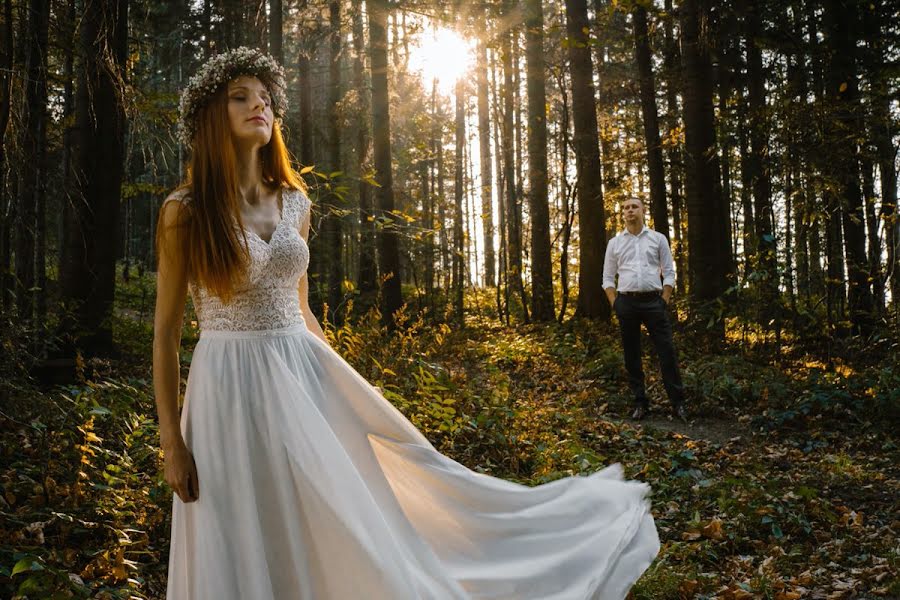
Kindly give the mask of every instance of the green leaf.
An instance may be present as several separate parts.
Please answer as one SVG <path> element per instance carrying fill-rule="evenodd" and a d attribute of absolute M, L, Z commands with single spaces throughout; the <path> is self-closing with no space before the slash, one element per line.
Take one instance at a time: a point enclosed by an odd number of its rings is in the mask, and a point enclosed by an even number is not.
<path fill-rule="evenodd" d="M 18 561 L 14 567 L 11 574 L 13 576 L 19 573 L 30 571 L 38 571 L 43 570 L 43 566 L 31 557 L 27 557 Z"/>

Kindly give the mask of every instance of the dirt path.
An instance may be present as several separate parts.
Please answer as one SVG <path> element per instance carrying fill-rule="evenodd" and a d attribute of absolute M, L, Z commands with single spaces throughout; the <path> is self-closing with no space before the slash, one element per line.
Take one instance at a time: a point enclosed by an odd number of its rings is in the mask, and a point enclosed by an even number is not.
<path fill-rule="evenodd" d="M 658 413 L 650 415 L 640 422 L 631 421 L 636 427 L 651 428 L 678 433 L 694 439 L 701 439 L 722 445 L 734 438 L 746 436 L 752 434 L 747 427 L 733 421 L 712 417 L 692 417 L 688 423 L 683 423 L 665 414 Z"/>

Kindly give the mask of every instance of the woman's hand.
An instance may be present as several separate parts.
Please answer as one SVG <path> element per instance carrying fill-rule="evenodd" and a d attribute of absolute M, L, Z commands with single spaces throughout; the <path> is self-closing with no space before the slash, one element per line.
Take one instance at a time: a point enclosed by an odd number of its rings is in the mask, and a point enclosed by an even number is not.
<path fill-rule="evenodd" d="M 199 484 L 196 465 L 192 454 L 185 444 L 182 442 L 174 445 L 169 449 L 165 451 L 165 480 L 185 503 L 196 501 L 199 496 Z"/>

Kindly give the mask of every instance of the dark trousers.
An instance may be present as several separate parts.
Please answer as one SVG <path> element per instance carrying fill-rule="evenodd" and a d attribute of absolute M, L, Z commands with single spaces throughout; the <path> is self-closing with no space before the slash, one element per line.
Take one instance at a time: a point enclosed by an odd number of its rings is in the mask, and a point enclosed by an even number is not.
<path fill-rule="evenodd" d="M 673 339 L 672 328 L 666 309 L 666 304 L 661 296 L 648 296 L 636 297 L 620 294 L 615 298 L 614 309 L 618 318 L 622 337 L 625 363 L 630 387 L 637 405 L 648 406 L 645 388 L 641 356 L 641 323 L 645 325 L 658 354 L 664 385 L 670 402 L 674 405 L 684 402 L 684 390 L 679 371 Z"/>

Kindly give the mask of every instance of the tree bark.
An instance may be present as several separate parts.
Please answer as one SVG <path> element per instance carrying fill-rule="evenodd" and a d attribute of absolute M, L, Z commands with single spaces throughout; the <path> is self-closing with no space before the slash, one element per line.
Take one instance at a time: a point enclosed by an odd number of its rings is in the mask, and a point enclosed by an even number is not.
<path fill-rule="evenodd" d="M 49 2 L 45 0 L 29 0 L 27 32 L 22 43 L 26 45 L 25 70 L 25 101 L 22 106 L 21 129 L 21 152 L 24 159 L 19 171 L 20 177 L 15 242 L 16 303 L 20 322 L 31 325 L 35 316 L 36 258 L 36 241 L 39 217 L 37 207 L 43 204 L 46 147 L 47 64 L 46 60 L 49 19 Z"/>
<path fill-rule="evenodd" d="M 526 323 L 530 322 L 527 297 L 522 276 L 521 219 L 519 200 L 519 189 L 520 185 L 516 170 L 517 165 L 515 151 L 514 116 L 516 112 L 514 101 L 514 71 L 517 67 L 513 60 L 511 38 L 516 35 L 515 30 L 501 36 L 501 50 L 504 74 L 503 95 L 503 157 L 508 233 L 508 254 L 509 275 L 522 304 L 524 319 Z"/>
<path fill-rule="evenodd" d="M 529 204 L 531 224 L 532 317 L 537 321 L 551 321 L 555 318 L 553 295 L 551 249 L 549 222 L 547 158 L 546 95 L 545 85 L 543 38 L 543 12 L 541 0 L 525 0 L 527 102 L 528 108 L 528 152 Z"/>
<path fill-rule="evenodd" d="M 866 231 L 867 253 L 869 260 L 868 269 L 871 279 L 873 302 L 873 317 L 879 318 L 883 316 L 884 310 L 885 293 L 884 282 L 881 266 L 881 241 L 878 231 L 878 216 L 875 207 L 876 203 L 874 177 L 874 166 L 871 156 L 865 152 L 860 154 L 860 160 Z"/>
<path fill-rule="evenodd" d="M 80 37 L 82 56 L 76 95 L 76 130 L 74 160 L 75 178 L 71 204 L 66 207 L 66 236 L 62 247 L 65 254 L 60 275 L 61 299 L 72 315 L 63 323 L 63 332 L 88 355 L 107 354 L 113 351 L 111 322 L 115 285 L 116 236 L 109 234 L 118 230 L 121 180 L 123 172 L 124 138 L 127 125 L 124 109 L 125 60 L 127 55 L 127 0 L 118 0 L 110 3 L 88 2 L 83 7 Z"/>
<path fill-rule="evenodd" d="M 881 0 L 874 0 L 871 10 L 865 13 L 865 37 L 867 41 L 867 78 L 870 84 L 869 107 L 870 129 L 872 133 L 874 152 L 873 160 L 879 171 L 881 200 L 880 219 L 884 225 L 884 241 L 887 259 L 885 269 L 881 269 L 881 244 L 876 242 L 878 224 L 868 229 L 876 235 L 871 236 L 870 256 L 876 288 L 875 299 L 882 307 L 885 300 L 885 289 L 889 287 L 895 312 L 900 313 L 900 268 L 897 263 L 900 240 L 900 222 L 897 218 L 897 174 L 896 165 L 897 149 L 893 141 L 894 126 L 891 119 L 891 81 L 884 62 L 886 40 L 891 22 L 889 4 Z"/>
<path fill-rule="evenodd" d="M 443 127 L 436 121 L 436 170 L 439 206 L 438 206 L 439 238 L 441 271 L 443 275 L 442 287 L 449 298 L 450 291 L 450 277 L 452 273 L 446 213 L 446 200 L 444 184 L 444 161 L 443 138 Z"/>
<path fill-rule="evenodd" d="M 731 249 L 729 239 L 727 208 L 722 201 L 720 185 L 719 159 L 717 154 L 712 99 L 712 72 L 710 58 L 708 25 L 710 9 L 708 0 L 684 0 L 681 7 L 682 45 L 684 76 L 684 104 L 688 232 L 690 287 L 692 299 L 706 305 L 718 298 L 727 290 Z M 724 334 L 724 324 L 719 321 L 718 334 Z"/>
<path fill-rule="evenodd" d="M 688 281 L 686 264 L 687 254 L 684 242 L 682 181 L 683 165 L 682 144 L 674 141 L 669 152 L 669 178 L 672 214 L 672 251 L 674 256 L 678 277 L 676 281 L 676 289 L 683 293 L 688 289 Z M 677 92 L 681 75 L 679 53 L 673 30 L 677 18 L 671 0 L 665 0 L 664 7 L 665 12 L 664 25 L 664 68 L 666 75 L 667 126 L 670 137 L 675 137 L 675 133 L 680 129 Z"/>
<path fill-rule="evenodd" d="M 873 328 L 873 302 L 866 255 L 864 226 L 865 218 L 860 182 L 858 146 L 856 139 L 864 134 L 861 129 L 856 50 L 859 22 L 859 17 L 853 4 L 844 0 L 831 0 L 826 7 L 827 34 L 831 51 L 831 63 L 827 73 L 826 91 L 834 109 L 829 122 L 829 143 L 835 154 L 831 162 L 836 185 L 826 192 L 832 209 L 840 208 L 844 237 L 848 279 L 848 308 L 854 333 L 868 334 Z M 837 213 L 832 210 L 831 215 L 836 219 Z"/>
<path fill-rule="evenodd" d="M 283 11 L 282 0 L 269 0 L 269 24 L 268 28 L 269 40 L 269 52 L 276 60 L 280 64 L 284 64 L 283 49 Z"/>
<path fill-rule="evenodd" d="M 650 192 L 650 205 L 654 229 L 669 239 L 668 211 L 666 201 L 665 177 L 659 131 L 659 124 L 656 100 L 656 89 L 652 67 L 652 56 L 648 37 L 647 10 L 643 4 L 637 3 L 632 13 L 635 43 L 635 53 L 639 76 L 642 114 L 643 118 Z"/>
<path fill-rule="evenodd" d="M 424 301 L 429 310 L 433 310 L 434 280 L 434 246 L 432 233 L 434 229 L 434 206 L 431 171 L 432 161 L 426 159 L 419 162 L 422 202 L 422 238 L 421 242 L 422 254 L 422 261 L 424 265 Z"/>
<path fill-rule="evenodd" d="M 483 234 L 485 265 L 485 285 L 491 287 L 496 285 L 493 209 L 492 194 L 493 196 L 492 163 L 490 140 L 490 114 L 488 100 L 487 61 L 487 51 L 485 42 L 479 39 L 477 53 L 477 88 L 478 110 L 478 127 L 480 151 L 481 205 L 481 219 L 483 227 Z"/>
<path fill-rule="evenodd" d="M 889 285 L 893 308 L 900 315 L 900 220 L 897 209 L 897 190 L 898 178 L 896 166 L 897 149 L 892 138 L 889 95 L 881 92 L 875 100 L 876 106 L 874 112 L 875 123 L 874 127 L 876 148 L 881 187 L 881 216 L 884 223 L 886 254 L 886 267 L 885 272 L 889 274 Z"/>
<path fill-rule="evenodd" d="M 493 112 L 494 147 L 497 195 L 498 199 L 498 226 L 500 239 L 499 254 L 498 287 L 496 291 L 496 297 L 499 319 L 509 325 L 509 272 L 507 254 L 507 226 L 506 191 L 509 184 L 504 175 L 503 147 L 501 141 L 503 137 L 503 119 L 500 112 L 500 107 L 502 99 L 497 81 L 499 68 L 497 58 L 498 51 L 492 52 L 491 69 L 491 81 L 492 95 L 494 99 Z"/>
<path fill-rule="evenodd" d="M 344 278 L 343 261 L 343 201 L 341 195 L 334 190 L 340 185 L 340 176 L 329 176 L 330 192 L 327 197 L 331 205 L 326 212 L 323 228 L 327 251 L 328 285 L 327 295 L 330 315 L 332 322 L 339 322 L 338 309 L 343 299 L 342 286 Z M 333 0 L 329 4 L 330 30 L 329 79 L 329 98 L 328 113 L 329 135 L 328 145 L 329 151 L 328 161 L 331 174 L 341 172 L 341 130 L 339 109 L 341 98 L 341 1 Z"/>
<path fill-rule="evenodd" d="M 6 166 L 8 158 L 7 131 L 11 113 L 14 53 L 12 0 L 5 0 L 3 7 L 4 13 L 4 22 L 2 46 L 2 54 L 0 54 L 0 312 L 6 316 L 13 305 L 13 280 L 11 273 L 12 249 L 11 245 L 12 217 L 14 213 L 14 201 L 7 184 L 7 171 Z"/>
<path fill-rule="evenodd" d="M 465 249 L 463 243 L 463 204 L 464 200 L 463 185 L 463 148 L 465 144 L 465 88 L 462 78 L 455 85 L 455 136 L 454 193 L 453 244 L 452 269 L 452 282 L 454 315 L 456 320 L 461 324 L 464 320 L 464 267 Z"/>
<path fill-rule="evenodd" d="M 761 50 L 756 41 L 763 33 L 759 12 L 762 8 L 758 0 L 753 0 L 746 8 L 744 22 L 747 59 L 748 118 L 750 150 L 746 157 L 745 166 L 753 197 L 754 231 L 756 246 L 754 253 L 756 257 L 754 268 L 762 274 L 761 283 L 763 290 L 763 306 L 772 307 L 777 294 L 776 251 L 776 241 L 774 235 L 774 219 L 771 196 L 771 177 L 769 165 L 769 120 L 767 114 L 764 75 Z"/>
<path fill-rule="evenodd" d="M 825 297 L 826 301 L 829 324 L 833 324 L 836 318 L 843 318 L 843 299 L 845 295 L 843 261 L 836 261 L 832 271 L 828 257 L 828 245 L 822 250 L 823 234 L 827 234 L 829 219 L 824 201 L 819 205 L 813 185 L 809 185 L 804 196 L 810 222 L 809 237 L 810 269 L 810 282 L 811 294 L 815 297 Z M 818 29 L 813 2 L 804 2 L 803 20 L 806 30 L 808 53 L 810 58 L 809 69 L 812 93 L 820 106 L 824 104 L 824 81 L 822 59 L 823 52 L 818 41 Z M 817 150 L 825 143 L 823 135 L 816 131 L 811 140 L 808 157 L 808 176 L 818 189 L 824 187 L 821 181 L 823 168 L 821 154 Z M 832 318 L 833 312 L 831 308 L 833 299 L 840 297 L 840 314 Z M 823 266 L 823 259 L 829 264 L 826 278 L 826 270 Z M 824 210 L 813 210 L 818 206 L 823 206 Z M 834 279 L 832 274 L 839 278 Z"/>
<path fill-rule="evenodd" d="M 360 101 L 357 113 L 357 160 L 360 177 L 358 188 L 360 223 L 359 264 L 358 285 L 361 293 L 366 294 L 374 292 L 377 288 L 377 265 L 375 251 L 375 236 L 374 207 L 372 201 L 371 185 L 367 177 L 370 168 L 369 155 L 369 124 L 367 116 L 370 111 L 370 105 L 368 87 L 365 76 L 365 56 L 363 14 L 361 5 L 357 4 L 354 8 L 353 17 L 353 26 L 354 60 L 353 64 L 354 82 Z"/>
<path fill-rule="evenodd" d="M 572 116 L 574 127 L 573 145 L 576 160 L 579 233 L 579 288 L 575 316 L 608 320 L 610 316 L 610 309 L 602 284 L 603 259 L 607 241 L 605 225 L 606 221 L 602 182 L 602 170 L 599 146 L 592 59 L 589 46 L 587 8 L 585 0 L 566 0 L 568 49 L 572 86 Z"/>
<path fill-rule="evenodd" d="M 63 124 L 62 173 L 63 205 L 67 204 L 71 201 L 67 194 L 72 190 L 72 159 L 73 129 L 72 116 L 75 110 L 74 101 L 75 56 L 78 41 L 76 27 L 76 0 L 68 0 L 66 21 L 69 25 L 66 31 L 66 41 L 64 47 L 65 54 L 63 72 Z M 65 235 L 64 229 L 65 225 L 64 210 L 57 217 L 57 230 L 58 240 L 63 240 Z M 61 272 L 62 264 L 62 252 L 57 252 L 57 270 Z"/>
<path fill-rule="evenodd" d="M 599 42 L 596 46 L 596 67 L 599 84 L 597 103 L 600 115 L 606 117 L 598 123 L 601 153 L 602 175 L 606 200 L 618 201 L 622 192 L 622 178 L 617 160 L 621 156 L 612 126 L 610 116 L 617 113 L 619 106 L 614 92 L 615 87 L 606 82 L 614 82 L 616 77 L 611 66 L 607 64 L 606 56 L 610 46 L 609 41 L 610 31 L 621 31 L 620 27 L 625 24 L 618 22 L 617 0 L 594 0 L 595 26 L 595 39 Z M 615 224 L 611 222 L 607 237 L 615 235 Z M 602 17 L 605 14 L 609 15 L 608 19 Z"/>
<path fill-rule="evenodd" d="M 569 115 L 570 111 L 568 94 L 566 90 L 565 72 L 560 71 L 558 78 L 558 87 L 561 99 L 560 121 L 558 126 L 559 136 L 558 146 L 559 174 L 559 190 L 558 195 L 562 205 L 559 209 L 562 213 L 563 221 L 560 234 L 562 238 L 560 253 L 561 302 L 557 320 L 561 323 L 564 321 L 568 305 L 569 295 L 569 252 L 574 215 L 574 208 L 572 204 L 572 198 L 575 194 L 574 186 L 569 183 L 568 174 L 568 152 L 571 145 L 570 138 Z"/>
<path fill-rule="evenodd" d="M 369 39 L 372 75 L 372 112 L 375 177 L 378 184 L 376 191 L 379 218 L 386 223 L 378 235 L 379 269 L 382 275 L 381 294 L 381 309 L 383 322 L 391 329 L 396 326 L 395 314 L 403 305 L 398 236 L 393 214 L 394 204 L 391 151 L 386 27 L 388 11 L 386 0 L 370 0 L 367 4 L 369 19 Z"/>

